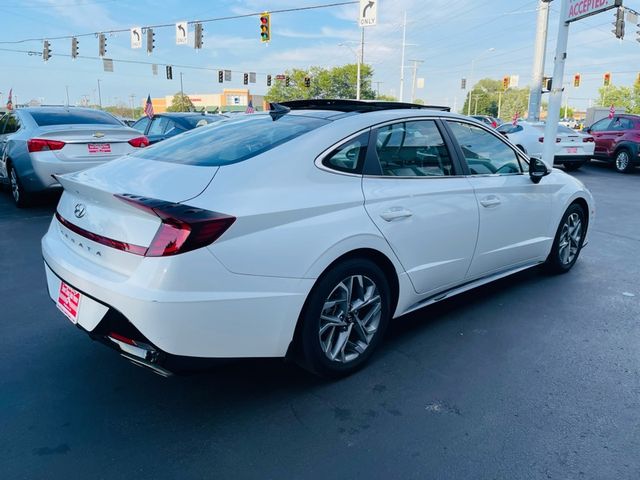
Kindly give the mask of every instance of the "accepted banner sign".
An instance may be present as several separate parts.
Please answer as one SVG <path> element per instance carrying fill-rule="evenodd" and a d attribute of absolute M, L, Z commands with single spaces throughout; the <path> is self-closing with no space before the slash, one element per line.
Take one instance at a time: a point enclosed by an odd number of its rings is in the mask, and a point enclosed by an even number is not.
<path fill-rule="evenodd" d="M 621 5 L 623 0 L 569 0 L 569 11 L 565 22 L 572 22 L 601 12 Z"/>

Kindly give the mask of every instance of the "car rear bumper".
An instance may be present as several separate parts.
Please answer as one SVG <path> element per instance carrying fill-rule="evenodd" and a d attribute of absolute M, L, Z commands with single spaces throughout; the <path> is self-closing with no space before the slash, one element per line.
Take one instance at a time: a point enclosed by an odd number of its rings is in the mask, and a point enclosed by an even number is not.
<path fill-rule="evenodd" d="M 561 164 L 559 165 L 570 163 L 584 163 L 590 160 L 594 155 L 558 155 L 554 157 L 554 164 Z"/>
<path fill-rule="evenodd" d="M 52 227 L 42 240 L 42 246 L 49 296 L 57 303 L 62 281 L 81 293 L 77 324 L 94 338 L 115 348 L 126 356 L 136 355 L 107 337 L 110 331 L 149 346 L 151 351 L 137 359 L 161 366 L 166 359 L 180 357 L 203 358 L 280 357 L 285 356 L 293 336 L 298 317 L 307 295 L 313 284 L 314 280 L 239 275 L 228 272 L 206 248 L 171 257 L 143 259 L 133 275 L 120 278 L 71 249 L 59 238 L 58 228 Z M 219 285 L 215 290 L 207 288 L 212 284 Z"/>

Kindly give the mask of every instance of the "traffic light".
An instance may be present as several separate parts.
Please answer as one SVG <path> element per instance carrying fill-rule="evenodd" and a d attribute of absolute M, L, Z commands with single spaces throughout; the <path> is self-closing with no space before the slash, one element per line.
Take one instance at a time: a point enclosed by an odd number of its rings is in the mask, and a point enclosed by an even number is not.
<path fill-rule="evenodd" d="M 611 74 L 612 73 L 608 72 L 604 74 L 603 79 L 603 86 L 607 87 L 611 85 Z"/>
<path fill-rule="evenodd" d="M 45 40 L 43 43 L 43 53 L 42 55 L 45 62 L 49 60 L 51 56 L 51 52 L 50 45 L 49 41 Z"/>
<path fill-rule="evenodd" d="M 467 80 L 466 78 L 462 78 L 461 81 L 461 88 L 462 90 L 466 90 Z"/>
<path fill-rule="evenodd" d="M 218 81 L 219 83 L 223 83 L 224 79 L 224 72 L 223 70 L 219 70 L 218 73 Z"/>
<path fill-rule="evenodd" d="M 172 66 L 168 65 L 166 67 L 166 77 L 168 80 L 172 80 L 173 77 L 172 72 Z"/>
<path fill-rule="evenodd" d="M 248 85 L 249 76 L 248 73 L 244 73 L 243 78 L 243 83 L 244 85 Z"/>
<path fill-rule="evenodd" d="M 615 20 L 613 23 L 614 28 L 612 31 L 618 39 L 623 39 L 625 34 L 625 8 L 620 6 L 616 9 L 616 13 Z"/>
<path fill-rule="evenodd" d="M 77 58 L 78 54 L 79 47 L 79 43 L 76 37 L 74 37 L 72 38 L 71 47 L 71 55 L 73 59 Z"/>
<path fill-rule="evenodd" d="M 551 77 L 543 77 L 543 81 L 542 88 L 543 92 L 550 92 L 552 89 L 552 82 L 553 78 Z"/>
<path fill-rule="evenodd" d="M 201 23 L 197 23 L 195 24 L 194 33 L 194 48 L 197 49 L 202 49 L 203 45 L 203 27 Z"/>
<path fill-rule="evenodd" d="M 100 33 L 99 36 L 99 56 L 103 58 L 106 54 L 107 50 L 107 41 L 106 36 L 104 33 Z"/>
<path fill-rule="evenodd" d="M 260 16 L 260 34 L 261 42 L 270 42 L 270 14 L 266 12 Z"/>
<path fill-rule="evenodd" d="M 581 83 L 581 74 L 578 73 L 574 75 L 574 83 L 573 81 L 574 88 L 579 88 Z"/>
<path fill-rule="evenodd" d="M 272 83 L 272 77 L 271 75 L 267 75 L 266 80 L 266 85 L 270 87 Z"/>
<path fill-rule="evenodd" d="M 285 78 L 285 86 L 288 87 L 290 86 L 290 78 L 291 77 L 287 76 Z"/>
<path fill-rule="evenodd" d="M 146 31 L 147 53 L 150 55 L 153 51 L 155 47 L 154 42 L 155 44 L 155 34 L 152 28 L 147 28 Z"/>
<path fill-rule="evenodd" d="M 310 77 L 306 76 L 305 75 L 304 82 L 304 86 L 309 89 L 311 81 Z"/>
<path fill-rule="evenodd" d="M 506 90 L 509 88 L 510 84 L 510 75 L 509 77 L 508 75 L 503 77 L 503 89 Z"/>

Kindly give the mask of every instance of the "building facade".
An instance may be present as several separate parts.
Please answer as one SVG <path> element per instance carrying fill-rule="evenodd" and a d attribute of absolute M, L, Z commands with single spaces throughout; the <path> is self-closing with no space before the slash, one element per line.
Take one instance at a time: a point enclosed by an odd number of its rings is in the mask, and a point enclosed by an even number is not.
<path fill-rule="evenodd" d="M 249 89 L 224 89 L 222 93 L 200 94 L 185 94 L 191 101 L 197 111 L 204 110 L 210 112 L 217 111 L 221 112 L 238 111 L 245 111 L 248 105 L 250 99 L 256 111 L 264 110 L 266 107 L 264 96 L 251 94 Z M 174 95 L 168 95 L 168 96 L 151 99 L 155 113 L 160 113 L 166 112 L 171 105 Z"/>

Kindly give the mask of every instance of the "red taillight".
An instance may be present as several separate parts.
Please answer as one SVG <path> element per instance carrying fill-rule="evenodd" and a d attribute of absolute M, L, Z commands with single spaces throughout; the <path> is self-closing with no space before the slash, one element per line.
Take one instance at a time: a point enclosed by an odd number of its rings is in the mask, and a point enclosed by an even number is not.
<path fill-rule="evenodd" d="M 65 142 L 55 140 L 43 139 L 34 138 L 27 141 L 28 151 L 31 152 L 36 152 L 54 150 L 60 150 L 65 146 Z"/>
<path fill-rule="evenodd" d="M 154 199 L 127 194 L 116 194 L 115 197 L 137 208 L 157 216 L 161 219 L 161 225 L 144 255 L 148 257 L 168 256 L 183 253 L 209 245 L 217 240 L 235 221 L 235 217 L 222 214 L 181 204 L 166 202 Z"/>
<path fill-rule="evenodd" d="M 593 143 L 595 142 L 594 137 L 583 137 L 583 143 Z"/>
<path fill-rule="evenodd" d="M 149 146 L 150 142 L 146 136 L 140 136 L 142 137 L 137 137 L 128 141 L 129 144 L 136 148 L 143 148 Z"/>

